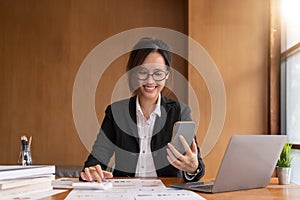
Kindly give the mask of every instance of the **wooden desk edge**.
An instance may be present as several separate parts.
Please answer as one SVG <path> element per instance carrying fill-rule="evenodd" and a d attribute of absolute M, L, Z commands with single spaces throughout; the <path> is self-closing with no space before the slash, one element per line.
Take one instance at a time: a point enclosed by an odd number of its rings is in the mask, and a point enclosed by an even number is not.
<path fill-rule="evenodd" d="M 292 183 L 288 185 L 278 185 L 278 178 L 271 178 L 270 183 L 267 187 L 263 188 L 254 189 L 248 190 L 244 190 L 228 192 L 213 194 L 197 193 L 208 200 L 213 199 L 228 199 L 232 200 L 239 199 L 249 199 L 258 200 L 262 199 L 287 200 L 287 199 L 292 200 L 300 200 L 300 186 Z M 182 183 L 185 181 L 181 178 L 166 178 L 158 178 L 167 186 L 165 187 L 170 187 L 171 184 L 178 183 Z M 71 190 L 69 188 L 67 192 L 62 193 L 45 198 L 44 200 L 60 200 L 65 199 Z"/>

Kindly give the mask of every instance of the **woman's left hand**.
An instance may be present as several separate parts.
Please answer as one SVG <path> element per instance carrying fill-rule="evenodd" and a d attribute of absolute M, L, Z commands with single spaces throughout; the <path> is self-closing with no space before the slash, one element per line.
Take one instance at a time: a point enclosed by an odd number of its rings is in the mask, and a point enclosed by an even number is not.
<path fill-rule="evenodd" d="M 179 137 L 182 144 L 186 152 L 184 155 L 179 152 L 178 151 L 172 144 L 168 143 L 167 156 L 168 161 L 175 167 L 180 170 L 188 173 L 193 174 L 197 171 L 198 165 L 198 161 L 197 156 L 198 152 L 197 151 L 197 147 L 195 142 L 194 139 L 193 139 L 191 147 L 188 145 L 186 141 L 182 135 L 179 136 Z"/>

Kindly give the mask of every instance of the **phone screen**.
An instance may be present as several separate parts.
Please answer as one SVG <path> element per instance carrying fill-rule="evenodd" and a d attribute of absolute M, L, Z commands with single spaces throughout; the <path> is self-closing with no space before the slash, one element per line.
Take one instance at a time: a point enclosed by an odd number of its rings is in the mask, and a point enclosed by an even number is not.
<path fill-rule="evenodd" d="M 191 146 L 192 141 L 194 137 L 195 133 L 194 134 L 195 128 L 195 123 L 192 121 L 179 121 L 174 124 L 173 131 L 172 145 L 182 154 L 186 153 L 185 152 L 185 150 L 179 138 L 179 135 L 182 135 L 185 139 L 187 143 Z"/>

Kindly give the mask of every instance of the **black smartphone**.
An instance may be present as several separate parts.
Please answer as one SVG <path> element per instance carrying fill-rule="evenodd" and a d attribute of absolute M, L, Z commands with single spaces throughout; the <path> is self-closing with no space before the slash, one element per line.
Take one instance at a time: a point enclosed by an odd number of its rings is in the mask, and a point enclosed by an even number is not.
<path fill-rule="evenodd" d="M 181 135 L 185 138 L 186 142 L 191 146 L 195 133 L 195 122 L 193 121 L 179 121 L 175 123 L 174 122 L 173 131 L 172 135 L 173 133 L 171 144 L 182 154 L 186 153 L 185 152 L 183 145 L 180 140 L 179 137 Z"/>

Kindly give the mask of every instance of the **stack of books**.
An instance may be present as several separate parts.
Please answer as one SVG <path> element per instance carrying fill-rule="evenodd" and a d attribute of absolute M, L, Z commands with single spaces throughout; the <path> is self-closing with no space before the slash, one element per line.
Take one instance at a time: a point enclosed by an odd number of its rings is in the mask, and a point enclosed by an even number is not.
<path fill-rule="evenodd" d="M 55 177 L 55 166 L 49 165 L 36 165 L 28 166 L 6 165 L 0 165 L 0 195 L 1 199 L 16 199 L 23 198 L 27 196 L 48 191 L 53 189 L 51 184 Z"/>

